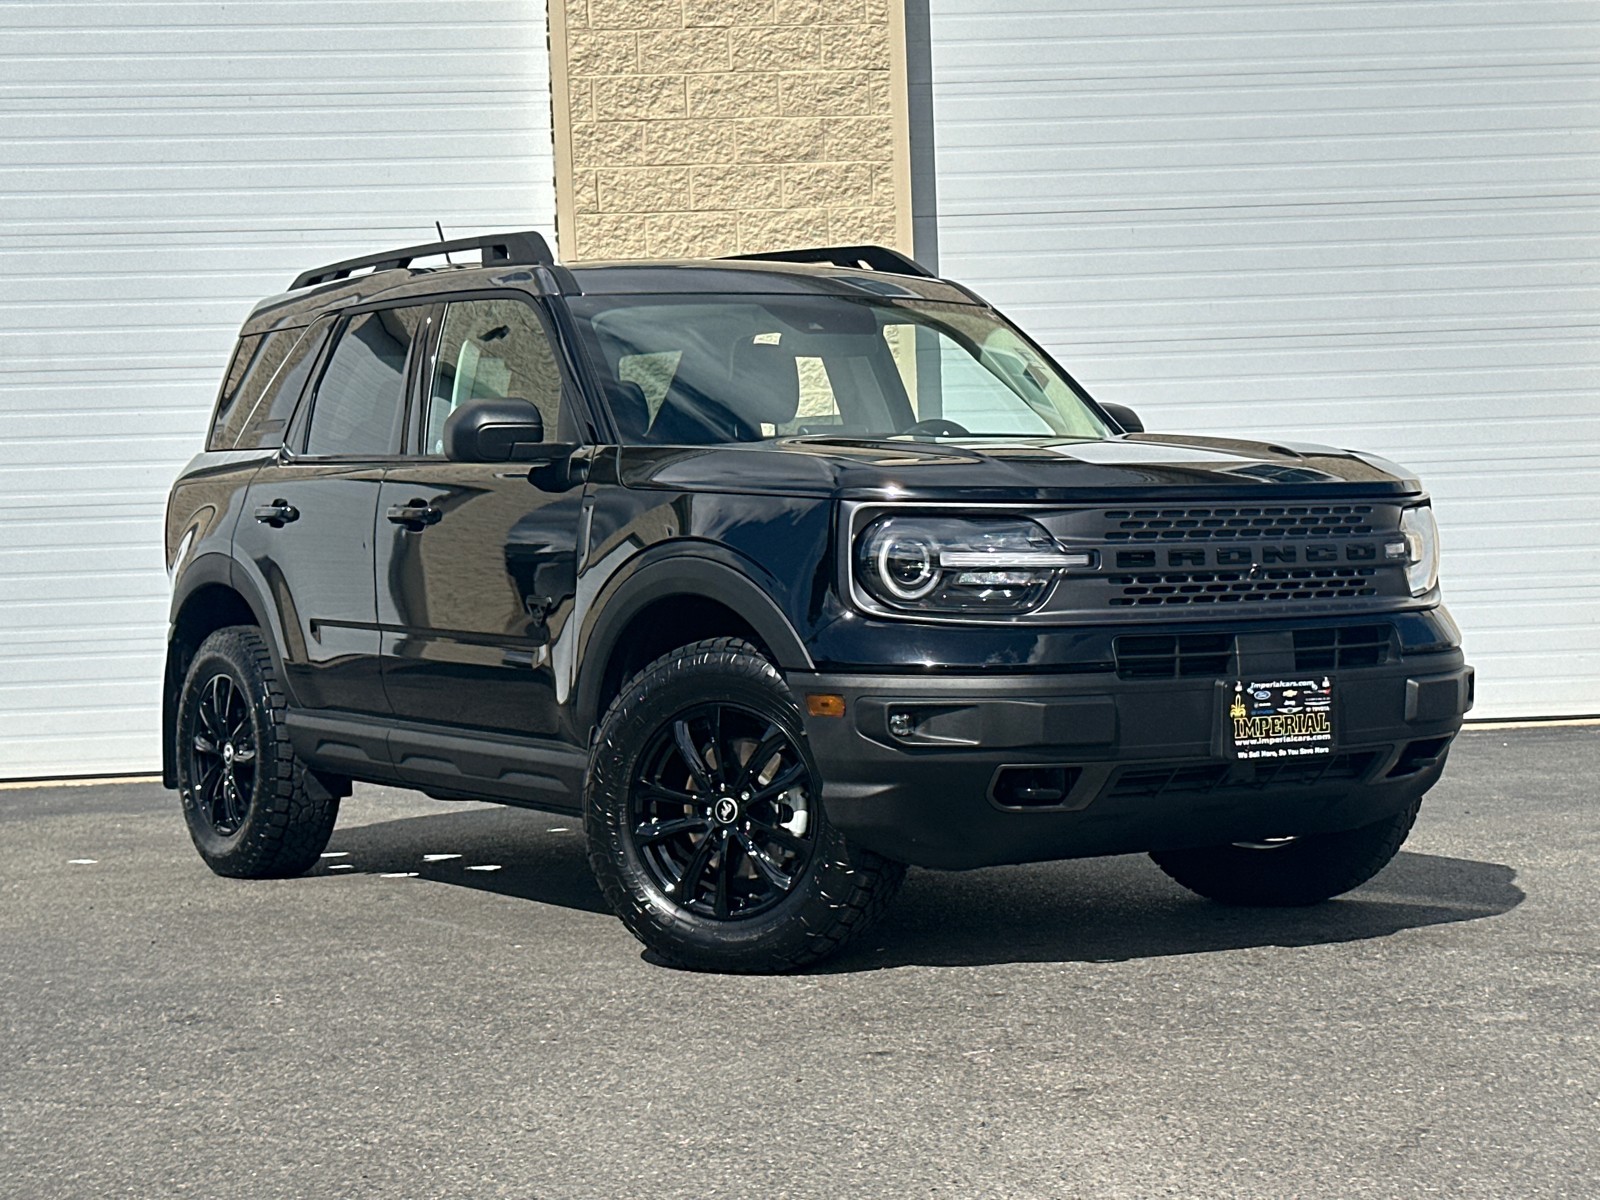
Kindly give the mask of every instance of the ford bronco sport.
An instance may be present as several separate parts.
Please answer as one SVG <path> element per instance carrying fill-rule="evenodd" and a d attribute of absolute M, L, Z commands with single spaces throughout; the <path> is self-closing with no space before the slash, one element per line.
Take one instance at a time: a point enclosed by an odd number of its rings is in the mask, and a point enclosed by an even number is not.
<path fill-rule="evenodd" d="M 202 858 L 223 876 L 294 876 L 315 864 L 353 779 L 581 816 L 599 887 L 628 928 L 664 960 L 703 969 L 771 971 L 805 966 L 838 949 L 882 912 L 910 864 L 944 869 L 1145 851 L 1182 886 L 1227 904 L 1308 905 L 1359 886 L 1391 859 L 1406 836 L 1472 700 L 1472 677 L 1437 587 L 1437 538 L 1427 496 L 1408 472 L 1375 456 L 1318 446 L 1145 433 L 1130 410 L 1095 402 L 1050 356 L 975 294 L 882 247 L 847 247 L 708 261 L 556 264 L 539 234 L 520 233 L 412 247 L 312 269 L 248 316 L 222 386 L 207 443 L 172 488 L 165 544 L 174 585 L 165 685 L 164 768 Z"/>

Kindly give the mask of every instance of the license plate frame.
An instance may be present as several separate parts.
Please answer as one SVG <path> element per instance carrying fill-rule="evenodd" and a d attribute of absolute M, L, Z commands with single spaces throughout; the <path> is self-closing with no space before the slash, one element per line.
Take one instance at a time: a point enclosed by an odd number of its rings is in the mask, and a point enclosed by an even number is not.
<path fill-rule="evenodd" d="M 1336 745 L 1334 682 L 1330 676 L 1257 680 L 1237 679 L 1226 681 L 1221 715 L 1224 756 L 1235 761 L 1293 761 L 1332 755 Z"/>

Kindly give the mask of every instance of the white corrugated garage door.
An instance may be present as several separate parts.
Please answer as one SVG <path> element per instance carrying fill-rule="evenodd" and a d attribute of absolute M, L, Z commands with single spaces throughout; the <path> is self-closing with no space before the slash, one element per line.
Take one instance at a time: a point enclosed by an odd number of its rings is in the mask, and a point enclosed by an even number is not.
<path fill-rule="evenodd" d="M 301 268 L 359 253 L 431 239 L 435 219 L 453 236 L 506 228 L 553 228 L 554 201 L 544 3 L 346 0 L 331 3 L 7 3 L 0 7 L 0 585 L 0 778 L 144 771 L 159 765 L 158 715 L 168 591 L 161 551 L 163 502 L 174 473 L 202 444 L 206 418 L 239 323 L 257 298 L 282 290 Z"/>
<path fill-rule="evenodd" d="M 1089 7 L 1048 0 L 931 0 L 932 121 L 940 266 L 1015 314 L 1102 398 L 1134 406 L 1153 430 L 1267 435 L 1372 449 L 1418 470 L 1433 494 L 1443 532 L 1445 593 L 1479 672 L 1477 716 L 1600 714 L 1600 249 L 1600 23 L 1586 0 L 1229 3 L 1132 0 Z"/>

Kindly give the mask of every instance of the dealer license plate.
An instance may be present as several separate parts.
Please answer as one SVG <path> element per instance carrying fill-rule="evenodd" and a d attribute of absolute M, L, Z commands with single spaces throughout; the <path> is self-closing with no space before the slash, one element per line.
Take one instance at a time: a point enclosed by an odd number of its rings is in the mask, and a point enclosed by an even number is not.
<path fill-rule="evenodd" d="M 1333 689 L 1331 677 L 1322 676 L 1304 679 L 1235 680 L 1226 701 L 1224 716 L 1224 741 L 1232 758 L 1242 760 L 1289 759 L 1331 754 L 1334 746 L 1333 709 Z"/>

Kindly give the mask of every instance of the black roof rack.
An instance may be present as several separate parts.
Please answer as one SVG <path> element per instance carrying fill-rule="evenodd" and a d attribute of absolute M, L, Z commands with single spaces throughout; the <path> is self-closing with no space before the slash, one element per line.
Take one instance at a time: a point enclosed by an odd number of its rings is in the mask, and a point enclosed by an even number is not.
<path fill-rule="evenodd" d="M 529 265 L 538 264 L 553 265 L 554 257 L 543 235 L 536 231 L 522 231 L 428 243 L 337 262 L 303 272 L 293 282 L 290 291 L 344 277 L 366 266 L 381 270 L 407 267 L 413 259 L 455 251 L 481 250 L 483 266 L 508 264 Z"/>
<path fill-rule="evenodd" d="M 822 264 L 928 278 L 936 278 L 933 274 L 909 257 L 889 248 L 876 245 L 856 245 L 852 246 L 826 247 L 729 256 L 724 256 L 730 260 L 746 260 Z"/>

